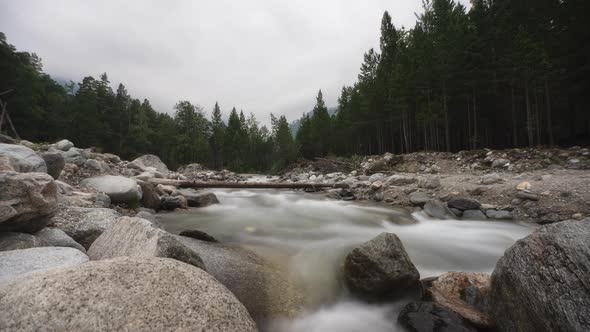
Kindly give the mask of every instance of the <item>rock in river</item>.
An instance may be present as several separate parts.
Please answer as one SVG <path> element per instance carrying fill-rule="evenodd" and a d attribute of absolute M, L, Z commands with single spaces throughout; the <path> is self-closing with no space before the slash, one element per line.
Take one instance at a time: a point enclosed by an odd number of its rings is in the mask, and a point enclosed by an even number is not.
<path fill-rule="evenodd" d="M 453 213 L 446 205 L 446 204 L 438 200 L 432 200 L 432 199 L 425 203 L 424 208 L 424 212 L 429 216 L 436 219 L 453 219 L 456 217 Z"/>
<path fill-rule="evenodd" d="M 98 191 L 103 192 L 109 196 L 112 202 L 117 203 L 129 203 L 127 204 L 139 203 L 142 197 L 142 192 L 140 187 L 135 180 L 120 176 L 104 175 L 106 176 L 93 177 L 82 181 L 81 185 L 91 187 Z"/>
<path fill-rule="evenodd" d="M 136 257 L 125 257 L 116 259 L 91 262 L 75 267 L 45 272 L 20 280 L 0 289 L 0 330 L 7 331 L 203 331 L 257 331 L 256 326 L 243 305 L 223 286 L 203 270 L 172 259 Z"/>
<path fill-rule="evenodd" d="M 202 257 L 208 272 L 229 289 L 244 305 L 255 320 L 262 320 L 281 317 L 293 317 L 300 312 L 303 302 L 303 296 L 301 291 L 296 285 L 289 274 L 280 267 L 249 250 L 238 246 L 225 244 L 202 241 L 182 236 L 177 236 L 178 239 L 195 253 Z"/>
<path fill-rule="evenodd" d="M 505 252 L 504 256 L 499 260 L 492 275 L 490 299 L 490 316 L 501 331 L 590 331 L 590 268 L 590 220 L 584 221 L 566 221 L 542 227 L 527 237 L 519 241 Z"/>
<path fill-rule="evenodd" d="M 397 295 L 405 293 L 413 289 L 418 285 L 419 273 L 407 254 L 400 239 L 393 233 L 383 233 L 378 236 L 356 248 L 346 256 L 344 267 L 344 277 L 351 291 L 359 297 L 370 300 L 388 300 Z"/>
<path fill-rule="evenodd" d="M 77 265 L 84 263 L 88 261 L 88 257 L 83 253 L 77 249 L 61 247 L 40 247 L 34 248 L 23 249 L 0 252 L 0 285 L 8 283 L 18 279 L 22 279 L 24 275 L 34 272 L 46 271 L 52 269 Z M 0 326 L 0 330 L 4 330 Z"/>
<path fill-rule="evenodd" d="M 179 191 L 187 200 L 188 206 L 193 207 L 205 207 L 214 204 L 219 204 L 219 201 L 216 195 L 210 192 L 202 192 L 196 191 L 192 189 L 180 189 Z"/>
<path fill-rule="evenodd" d="M 204 264 L 199 255 L 189 249 L 172 235 L 163 230 L 153 226 L 151 222 L 144 219 L 129 217 L 122 217 L 111 227 L 104 232 L 93 242 L 88 251 L 89 257 L 93 260 L 97 260 L 106 259 L 123 256 L 146 257 L 159 257 L 172 258 L 203 269 L 205 268 Z"/>
<path fill-rule="evenodd" d="M 57 208 L 57 187 L 54 181 L 48 174 L 42 173 L 28 173 L 0 172 L 0 232 L 5 232 L 10 231 L 32 233 L 40 230 L 45 227 L 56 212 Z"/>
<path fill-rule="evenodd" d="M 473 199 L 457 197 L 458 198 L 453 198 L 448 201 L 448 207 L 453 208 L 455 208 L 463 211 L 468 210 L 477 210 L 481 208 L 481 203 L 478 201 Z"/>
<path fill-rule="evenodd" d="M 403 308 L 398 317 L 398 323 L 408 331 L 413 332 L 477 332 L 477 329 L 471 325 L 459 315 L 444 307 L 435 303 L 429 302 L 411 302 Z"/>

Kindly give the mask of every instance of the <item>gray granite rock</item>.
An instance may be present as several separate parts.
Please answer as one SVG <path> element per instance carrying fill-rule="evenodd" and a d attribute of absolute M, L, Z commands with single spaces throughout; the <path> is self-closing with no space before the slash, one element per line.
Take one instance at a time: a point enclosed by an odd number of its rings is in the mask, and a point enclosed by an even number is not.
<path fill-rule="evenodd" d="M 45 161 L 39 156 L 31 149 L 27 147 L 21 145 L 0 143 L 0 156 L 5 156 L 11 159 L 12 162 L 15 169 L 15 171 L 24 173 L 27 172 L 38 172 L 47 173 L 47 167 Z"/>
<path fill-rule="evenodd" d="M 5 251 L 31 248 L 40 246 L 40 240 L 33 235 L 25 233 L 8 232 L 0 233 L 0 251 Z"/>
<path fill-rule="evenodd" d="M 108 195 L 113 203 L 126 203 L 128 204 L 139 203 L 142 197 L 142 192 L 140 187 L 135 180 L 120 176 L 105 175 L 103 176 L 95 177 L 83 180 L 81 183 L 82 186 L 87 186 L 104 193 Z"/>
<path fill-rule="evenodd" d="M 287 271 L 249 250 L 239 246 L 208 242 L 182 236 L 176 236 L 179 240 L 203 259 L 208 272 L 229 289 L 244 305 L 255 320 L 263 320 L 271 318 L 295 317 L 302 309 L 304 302 L 303 292 L 298 286 Z"/>
<path fill-rule="evenodd" d="M 88 257 L 83 253 L 77 249 L 62 247 L 38 247 L 32 248 L 7 251 L 0 252 L 0 285 L 4 285 L 10 282 L 21 279 L 26 275 L 31 273 L 78 265 L 88 261 Z"/>
<path fill-rule="evenodd" d="M 480 210 L 467 210 L 463 212 L 462 219 L 467 220 L 486 220 L 487 218 L 485 214 Z"/>
<path fill-rule="evenodd" d="M 211 276 L 202 270 L 172 259 L 136 257 L 125 257 L 111 260 L 95 261 L 74 267 L 41 273 L 13 283 L 8 287 L 0 288 L 0 330 L 7 331 L 198 331 L 227 331 L 246 332 L 257 331 L 256 325 L 245 308 L 232 293 Z"/>
<path fill-rule="evenodd" d="M 47 167 L 47 173 L 55 179 L 58 179 L 65 165 L 65 160 L 62 154 L 55 152 L 45 152 L 41 154 L 42 159 L 44 160 Z"/>
<path fill-rule="evenodd" d="M 35 236 L 39 241 L 41 246 L 66 247 L 70 247 L 81 251 L 87 253 L 84 247 L 69 236 L 65 232 L 60 229 L 56 228 L 45 228 L 35 234 Z"/>
<path fill-rule="evenodd" d="M 120 217 L 121 215 L 112 209 L 102 208 L 72 208 L 68 210 L 74 220 L 74 221 L 61 226 L 60 227 L 62 230 L 85 248 L 88 249 L 93 242 L 107 229 L 114 225 Z"/>
<path fill-rule="evenodd" d="M 165 163 L 163 163 L 159 157 L 154 155 L 148 155 L 144 155 L 136 159 L 131 162 L 131 166 L 139 169 L 144 170 L 150 167 L 155 168 L 159 172 L 166 174 L 169 173 L 169 170 Z"/>
<path fill-rule="evenodd" d="M 453 213 L 447 206 L 446 204 L 438 200 L 431 199 L 425 203 L 423 208 L 425 213 L 429 216 L 436 219 L 455 219 L 456 216 Z"/>
<path fill-rule="evenodd" d="M 198 254 L 190 250 L 172 235 L 156 227 L 149 221 L 144 219 L 129 217 L 122 217 L 111 227 L 104 232 L 93 242 L 88 251 L 89 257 L 93 260 L 97 260 L 113 258 L 122 256 L 141 257 L 159 257 L 172 258 L 200 268 L 205 269 L 204 263 Z"/>
<path fill-rule="evenodd" d="M 346 256 L 344 267 L 344 274 L 345 280 L 352 293 L 360 297 L 371 300 L 390 300 L 394 296 L 405 293 L 408 289 L 417 288 L 420 276 L 418 271 L 407 254 L 400 239 L 393 233 L 383 233 L 378 236 L 356 248 Z"/>
<path fill-rule="evenodd" d="M 492 275 L 490 299 L 490 316 L 501 331 L 590 331 L 590 325 L 590 281 L 590 220 L 584 221 L 565 221 L 542 227 L 530 235 L 509 248 L 498 262 Z"/>
<path fill-rule="evenodd" d="M 57 208 L 57 187 L 54 181 L 48 174 L 42 173 L 28 173 L 0 172 L 0 232 L 20 232 L 33 233 L 45 227 L 56 212 Z"/>

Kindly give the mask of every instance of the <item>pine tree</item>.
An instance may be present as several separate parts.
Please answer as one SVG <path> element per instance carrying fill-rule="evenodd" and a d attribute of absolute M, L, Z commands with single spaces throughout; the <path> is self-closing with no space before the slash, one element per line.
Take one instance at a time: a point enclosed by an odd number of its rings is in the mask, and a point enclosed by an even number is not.
<path fill-rule="evenodd" d="M 209 140 L 210 144 L 213 161 L 213 167 L 216 169 L 221 169 L 223 166 L 223 151 L 225 131 L 225 125 L 222 119 L 221 109 L 216 101 L 212 114 L 211 119 L 211 136 Z"/>

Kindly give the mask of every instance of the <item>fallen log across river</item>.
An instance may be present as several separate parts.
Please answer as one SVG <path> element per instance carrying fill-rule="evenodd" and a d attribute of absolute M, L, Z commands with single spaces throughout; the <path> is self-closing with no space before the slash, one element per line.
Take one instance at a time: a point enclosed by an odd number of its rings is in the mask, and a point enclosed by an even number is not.
<path fill-rule="evenodd" d="M 152 178 L 147 181 L 155 185 L 161 184 L 173 186 L 179 188 L 236 188 L 259 189 L 316 189 L 333 187 L 333 184 L 317 183 L 295 182 L 291 183 L 287 182 L 228 182 L 218 181 L 210 182 L 186 180 L 175 180 L 155 178 Z"/>

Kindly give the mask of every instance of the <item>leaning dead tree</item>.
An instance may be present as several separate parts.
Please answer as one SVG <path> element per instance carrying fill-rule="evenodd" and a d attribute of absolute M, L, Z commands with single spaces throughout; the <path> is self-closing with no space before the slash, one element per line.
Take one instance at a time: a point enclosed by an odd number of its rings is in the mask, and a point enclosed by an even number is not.
<path fill-rule="evenodd" d="M 6 121 L 10 127 L 13 133 L 15 138 L 20 139 L 20 138 L 16 130 L 8 113 L 7 108 L 7 102 L 3 101 L 1 97 L 6 95 L 14 91 L 13 89 L 9 89 L 0 93 L 0 111 L 1 109 L 0 118 L 0 134 L 2 131 L 2 129 L 4 125 L 4 121 L 6 118 Z"/>
<path fill-rule="evenodd" d="M 293 183 L 281 182 L 220 182 L 222 181 L 214 182 L 210 182 L 186 180 L 172 180 L 168 179 L 152 178 L 147 181 L 155 185 L 160 184 L 173 186 L 179 188 L 192 188 L 196 189 L 203 188 L 233 188 L 256 189 L 316 189 L 332 187 L 334 186 L 331 184 L 308 183 L 298 182 Z"/>

